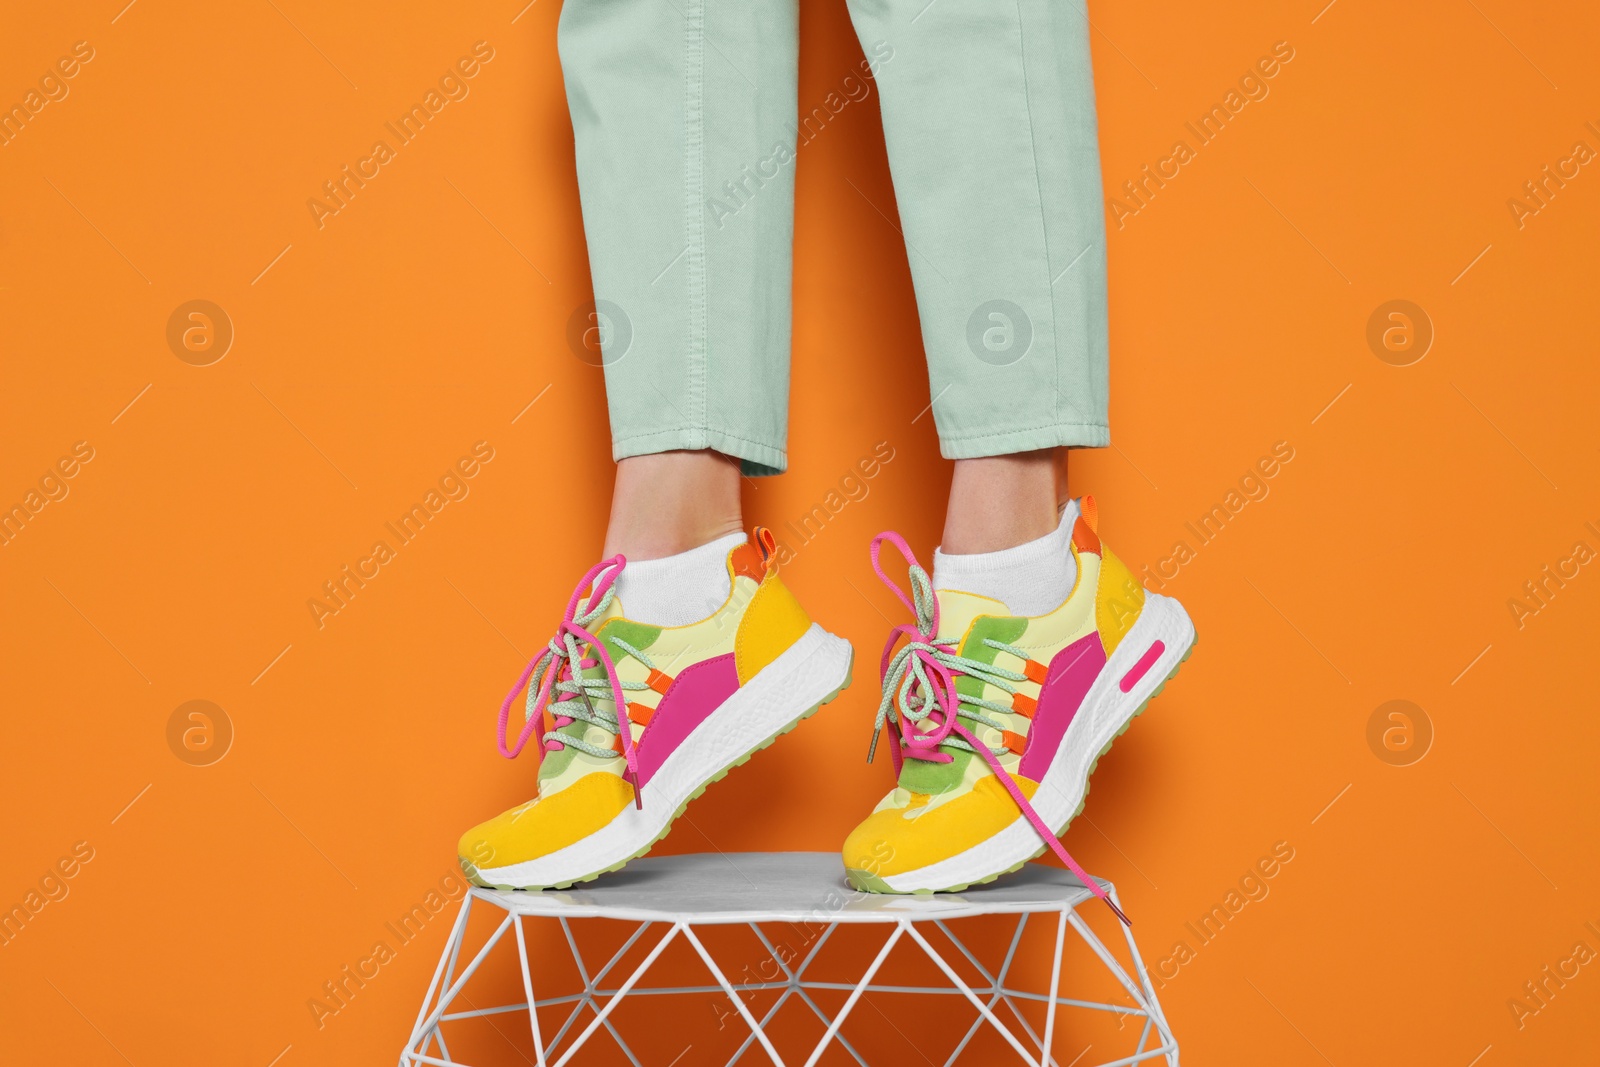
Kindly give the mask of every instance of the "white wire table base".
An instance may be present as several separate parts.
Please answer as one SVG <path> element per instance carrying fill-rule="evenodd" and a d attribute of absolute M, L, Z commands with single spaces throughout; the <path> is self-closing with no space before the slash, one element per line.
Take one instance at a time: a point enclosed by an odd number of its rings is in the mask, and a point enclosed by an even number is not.
<path fill-rule="evenodd" d="M 1131 968 L 1124 967 L 1077 913 L 1077 906 L 1094 898 L 1064 871 L 1031 865 L 1025 869 L 1034 884 L 1021 892 L 1001 888 L 928 898 L 852 896 L 835 885 L 825 907 L 787 908 L 749 878 L 748 872 L 785 883 L 797 874 L 842 883 L 836 855 L 792 853 L 670 857 L 637 862 L 665 880 L 707 873 L 714 862 L 746 872 L 753 905 L 740 911 L 682 884 L 636 877 L 631 885 L 565 893 L 512 893 L 475 889 L 463 902 L 400 1060 L 401 1067 L 470 1067 L 450 1054 L 443 1024 L 514 1013 L 528 1025 L 537 1067 L 565 1067 L 602 1027 L 635 1067 L 644 1066 L 612 1021 L 615 1010 L 629 997 L 725 994 L 749 1032 L 727 1063 L 733 1066 L 756 1044 L 776 1067 L 792 1062 L 812 1067 L 835 1042 L 862 1067 L 869 1063 L 840 1030 L 862 997 L 868 993 L 962 998 L 979 1012 L 944 1064 L 954 1064 L 986 1023 L 1031 1067 L 1062 1067 L 1052 1052 L 1058 1007 L 1113 1013 L 1140 1024 L 1139 1040 L 1130 1055 L 1099 1063 L 1097 1067 L 1123 1067 L 1160 1058 L 1177 1067 L 1179 1051 L 1130 931 L 1122 927 Z M 581 985 L 581 991 L 537 998 L 524 923 L 533 918 L 559 922 Z M 855 983 L 816 980 L 807 972 L 840 925 L 871 924 L 887 927 L 887 937 L 865 971 Z M 731 982 L 695 930 L 715 926 L 744 926 L 752 932 L 781 973 L 770 980 Z M 524 999 L 517 1003 L 451 1011 L 465 986 L 509 932 L 513 934 Z M 1129 1004 L 1063 996 L 1059 987 L 1067 928 L 1076 932 L 1130 1000 Z M 989 914 L 1016 915 L 1003 961 L 992 973 L 951 928 L 951 920 Z M 765 1028 L 791 1000 L 799 1003 L 827 1028 L 803 1060 L 786 1060 L 768 1037 Z M 1018 988 L 1012 968 L 1029 922 L 1037 917 L 1054 932 L 1048 992 Z M 636 925 L 603 967 L 591 972 L 573 933 L 571 919 L 599 917 Z M 715 984 L 646 986 L 639 983 L 670 945 L 682 939 L 704 964 Z M 915 946 L 951 984 L 947 986 L 898 985 L 873 982 L 894 948 L 903 941 Z M 807 923 L 822 929 L 804 956 L 786 960 L 761 923 Z M 503 914 L 482 944 L 462 966 L 469 915 L 485 906 Z M 619 985 L 612 974 L 640 941 L 654 931 L 654 943 Z M 969 983 L 930 939 L 930 934 L 954 949 L 981 978 Z M 750 994 L 775 991 L 779 994 L 758 1019 L 747 1001 Z M 540 1010 L 567 1008 L 562 1024 L 547 1034 L 541 1026 Z M 1042 1032 L 1035 1029 L 1021 1009 L 1026 1002 L 1046 1006 Z M 849 993 L 832 1017 L 813 992 Z M 672 900 L 672 889 L 686 889 L 703 907 L 687 908 Z M 1053 892 L 1025 892 L 1043 886 Z"/>

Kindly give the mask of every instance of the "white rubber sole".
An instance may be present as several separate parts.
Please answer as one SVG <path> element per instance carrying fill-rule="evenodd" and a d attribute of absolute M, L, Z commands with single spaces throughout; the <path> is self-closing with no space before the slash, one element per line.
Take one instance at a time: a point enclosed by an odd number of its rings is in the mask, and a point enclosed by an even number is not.
<path fill-rule="evenodd" d="M 472 881 L 486 887 L 504 889 L 564 888 L 619 868 L 649 851 L 693 798 L 733 768 L 799 724 L 849 684 L 853 653 L 850 643 L 814 624 L 789 648 L 737 690 L 693 730 L 643 787 L 642 806 L 629 806 L 602 829 L 569 846 L 539 858 L 495 868 L 478 868 Z"/>
<path fill-rule="evenodd" d="M 1195 630 L 1186 612 L 1175 599 L 1147 592 L 1143 611 L 1091 687 L 1062 740 L 1061 747 L 1030 803 L 1059 838 L 1084 805 L 1090 776 L 1099 758 L 1181 666 L 1195 642 Z M 941 861 L 894 876 L 875 878 L 873 889 L 897 893 L 923 893 L 958 890 L 995 879 L 1045 852 L 1049 847 L 1028 820 L 1020 815 L 1003 830 L 981 843 Z M 1121 690 L 1120 682 L 1158 640 L 1165 649 L 1126 693 Z"/>

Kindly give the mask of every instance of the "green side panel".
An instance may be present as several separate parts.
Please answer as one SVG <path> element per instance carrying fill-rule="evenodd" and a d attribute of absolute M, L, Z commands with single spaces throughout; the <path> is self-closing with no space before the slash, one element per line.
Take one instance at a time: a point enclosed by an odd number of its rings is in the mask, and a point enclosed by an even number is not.
<path fill-rule="evenodd" d="M 949 764 L 909 759 L 904 762 L 898 784 L 911 792 L 935 795 L 957 788 L 963 779 L 970 761 L 978 757 L 974 753 L 958 750 L 948 750 L 953 757 Z M 988 664 L 994 663 L 998 650 L 984 643 L 986 639 L 1013 644 L 1027 629 L 1027 619 L 996 616 L 979 616 L 973 623 L 959 650 L 961 655 Z M 956 680 L 957 692 L 965 696 L 981 698 L 983 683 L 978 679 L 963 675 Z"/>
<path fill-rule="evenodd" d="M 597 636 L 607 644 L 607 650 L 615 662 L 620 662 L 626 654 L 609 642 L 614 638 L 619 638 L 640 651 L 647 651 L 661 633 L 661 628 L 642 624 L 618 617 L 604 624 Z"/>
<path fill-rule="evenodd" d="M 645 651 L 660 635 L 660 627 L 649 626 L 618 618 L 607 622 L 596 636 L 605 643 L 614 663 L 619 661 L 627 655 L 610 643 L 612 638 L 618 637 L 640 651 Z M 576 756 L 578 749 L 565 747 L 558 751 L 543 754 L 538 777 L 542 781 L 560 774 Z M 560 728 L 557 732 L 569 736 L 582 737 L 588 728 L 587 723 L 576 721 Z M 599 678 L 605 670 L 598 664 L 581 672 L 585 678 Z"/>
<path fill-rule="evenodd" d="M 962 780 L 969 762 L 976 756 L 972 753 L 961 751 L 953 751 L 951 763 L 941 763 L 915 759 L 904 760 L 898 784 L 911 792 L 935 795 L 941 794 L 958 786 Z"/>

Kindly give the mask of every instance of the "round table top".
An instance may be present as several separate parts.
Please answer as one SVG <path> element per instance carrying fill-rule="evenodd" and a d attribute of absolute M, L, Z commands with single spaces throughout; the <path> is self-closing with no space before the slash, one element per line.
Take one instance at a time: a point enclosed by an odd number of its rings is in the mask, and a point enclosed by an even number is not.
<path fill-rule="evenodd" d="M 928 921 L 997 913 L 1060 912 L 1092 898 L 1088 890 L 1069 871 L 1034 863 L 993 882 L 961 892 L 924 895 L 871 894 L 855 890 L 848 884 L 837 852 L 780 852 L 776 853 L 702 853 L 642 858 L 617 871 L 566 890 L 516 891 L 473 889 L 473 896 L 517 914 L 569 918 L 601 917 L 637 921 L 687 922 L 693 924 L 768 922 L 865 922 Z M 1097 879 L 1109 891 L 1111 883 Z"/>

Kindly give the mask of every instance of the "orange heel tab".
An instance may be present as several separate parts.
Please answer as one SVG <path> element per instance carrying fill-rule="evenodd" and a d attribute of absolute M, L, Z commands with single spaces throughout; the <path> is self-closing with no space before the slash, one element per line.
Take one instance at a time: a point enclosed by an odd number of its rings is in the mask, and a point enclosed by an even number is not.
<path fill-rule="evenodd" d="M 1080 514 L 1075 521 L 1071 538 L 1073 547 L 1079 552 L 1084 552 L 1102 555 L 1101 543 L 1097 533 L 1098 509 L 1092 496 L 1084 496 L 1080 503 Z"/>
<path fill-rule="evenodd" d="M 1098 507 L 1096 499 L 1091 495 L 1086 494 L 1080 500 L 1080 513 L 1092 532 L 1098 534 Z"/>
<path fill-rule="evenodd" d="M 775 536 L 770 529 L 763 526 L 756 526 L 753 532 L 753 540 L 760 553 L 762 566 L 765 574 L 775 573 L 778 566 L 776 555 L 776 541 Z"/>
<path fill-rule="evenodd" d="M 729 569 L 734 576 L 743 575 L 759 583 L 777 570 L 775 537 L 768 528 L 757 526 L 752 532 L 750 540 L 734 549 L 729 556 Z"/>

